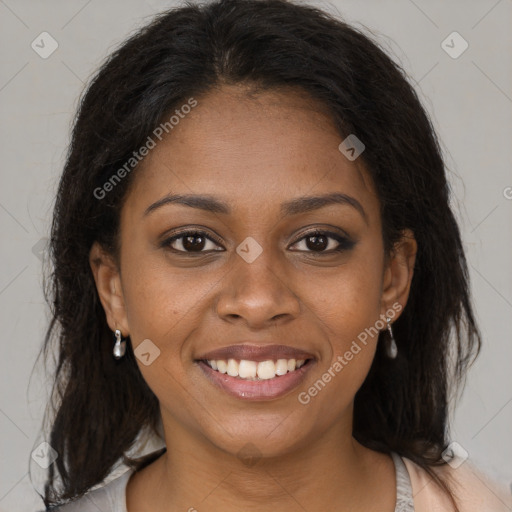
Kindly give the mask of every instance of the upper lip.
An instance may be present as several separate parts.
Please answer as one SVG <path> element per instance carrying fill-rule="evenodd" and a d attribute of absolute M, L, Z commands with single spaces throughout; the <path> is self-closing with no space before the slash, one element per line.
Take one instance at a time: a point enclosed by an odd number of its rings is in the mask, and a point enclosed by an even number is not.
<path fill-rule="evenodd" d="M 228 346 L 211 351 L 202 355 L 197 358 L 199 360 L 225 360 L 229 359 L 242 360 L 249 360 L 259 362 L 268 360 L 289 359 L 304 360 L 314 358 L 312 354 L 300 349 L 284 345 L 276 345 L 239 344 Z"/>

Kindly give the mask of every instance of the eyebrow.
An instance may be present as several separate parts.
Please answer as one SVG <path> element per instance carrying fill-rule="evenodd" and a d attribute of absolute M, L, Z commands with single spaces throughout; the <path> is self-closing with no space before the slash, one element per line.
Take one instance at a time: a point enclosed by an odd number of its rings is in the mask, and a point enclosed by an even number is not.
<path fill-rule="evenodd" d="M 281 213 L 285 216 L 295 215 L 312 211 L 334 204 L 349 205 L 358 211 L 367 224 L 368 222 L 367 215 L 361 203 L 353 197 L 347 195 L 342 193 L 332 193 L 323 195 L 299 197 L 281 204 Z M 230 206 L 226 203 L 211 196 L 206 195 L 182 194 L 168 195 L 150 205 L 145 211 L 143 216 L 147 216 L 152 212 L 166 205 L 173 204 L 179 204 L 217 214 L 224 214 L 229 215 L 232 211 Z"/>

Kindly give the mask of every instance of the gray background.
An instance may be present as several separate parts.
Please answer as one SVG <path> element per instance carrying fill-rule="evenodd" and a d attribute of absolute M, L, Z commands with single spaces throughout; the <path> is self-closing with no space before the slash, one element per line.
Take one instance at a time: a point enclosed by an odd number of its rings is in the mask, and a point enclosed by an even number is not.
<path fill-rule="evenodd" d="M 454 205 L 461 224 L 470 267 L 475 304 L 484 339 L 483 353 L 469 374 L 466 388 L 453 420 L 452 437 L 465 448 L 474 463 L 507 486 L 512 482 L 512 346 L 510 333 L 512 329 L 512 188 L 511 156 L 512 114 L 512 0 L 450 1 L 402 0 L 374 1 L 336 0 L 332 3 L 314 2 L 332 13 L 341 13 L 347 21 L 367 26 L 386 49 L 400 60 L 416 85 L 442 140 L 454 193 Z M 1 139 L 0 236 L 2 264 L 0 268 L 0 323 L 2 327 L 0 417 L 0 511 L 26 511 L 41 507 L 29 480 L 28 465 L 32 449 L 44 439 L 39 430 L 48 390 L 48 380 L 37 367 L 29 381 L 47 322 L 47 313 L 41 290 L 41 248 L 48 233 L 54 194 L 69 138 L 70 122 L 84 84 L 107 54 L 130 33 L 145 22 L 156 12 L 174 3 L 153 0 L 105 1 L 93 0 L 55 1 L 0 0 L 1 75 L 0 79 Z M 457 60 L 450 57 L 440 45 L 451 32 L 458 31 L 470 46 Z M 43 60 L 30 46 L 42 31 L 48 31 L 60 46 L 51 56 Z M 462 48 L 455 39 L 454 50 Z"/>

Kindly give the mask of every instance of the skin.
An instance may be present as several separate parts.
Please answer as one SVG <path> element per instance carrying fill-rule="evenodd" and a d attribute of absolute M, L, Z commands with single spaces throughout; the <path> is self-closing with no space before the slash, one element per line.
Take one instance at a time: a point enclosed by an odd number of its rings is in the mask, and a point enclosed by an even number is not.
<path fill-rule="evenodd" d="M 243 86 L 224 86 L 197 99 L 199 104 L 154 148 L 137 169 L 121 214 L 120 265 L 96 243 L 90 251 L 91 267 L 110 328 L 130 337 L 134 349 L 147 338 L 160 349 L 160 356 L 147 366 L 138 361 L 141 373 L 159 400 L 168 452 L 129 479 L 127 490 L 127 511 L 287 511 L 307 510 L 394 511 L 396 487 L 392 458 L 361 446 L 352 436 L 353 401 L 371 366 L 377 343 L 376 336 L 305 406 L 298 401 L 298 392 L 307 391 L 366 328 L 374 325 L 393 305 L 407 303 L 417 247 L 412 233 L 407 231 L 390 255 L 384 252 L 378 196 L 360 158 L 351 162 L 337 149 L 342 139 L 321 106 L 300 92 L 267 92 L 250 95 Z M 289 345 L 310 351 L 316 359 L 305 383 L 285 396 L 270 401 L 248 402 L 230 396 L 207 381 L 194 359 L 208 351 L 243 341 Z M 334 204 L 310 211 L 283 217 L 280 203 L 302 196 L 321 195 L 336 191 L 353 197 L 363 206 L 365 217 L 349 204 Z M 146 208 L 168 194 L 207 194 L 229 203 L 232 213 L 214 213 L 172 203 L 144 215 Z M 197 228 L 220 238 L 222 245 L 210 240 L 194 253 L 175 252 L 159 243 L 181 228 Z M 329 247 L 317 249 L 303 237 L 316 228 L 348 235 L 355 243 L 352 248 L 323 255 L 340 244 L 329 237 Z M 248 264 L 235 250 L 246 237 L 253 237 L 264 250 L 256 260 Z M 236 454 L 250 442 L 260 459 L 249 466 Z M 171 245 L 177 250 L 185 250 L 182 237 Z"/>

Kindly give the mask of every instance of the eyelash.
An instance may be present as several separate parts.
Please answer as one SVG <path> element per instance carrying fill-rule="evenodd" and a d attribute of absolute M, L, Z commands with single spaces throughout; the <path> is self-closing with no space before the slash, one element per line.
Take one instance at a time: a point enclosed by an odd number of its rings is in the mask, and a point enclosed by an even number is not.
<path fill-rule="evenodd" d="M 309 250 L 296 252 L 307 252 L 312 254 L 321 256 L 336 253 L 340 253 L 353 247 L 355 243 L 349 239 L 338 234 L 329 231 L 315 230 L 304 234 L 291 245 L 294 245 L 301 241 L 310 237 L 319 236 L 326 236 L 337 241 L 339 245 L 337 248 L 326 251 L 313 251 Z M 189 236 L 205 238 L 221 246 L 220 240 L 216 239 L 205 232 L 200 230 L 188 230 L 176 234 L 171 237 L 166 239 L 162 242 L 161 246 L 167 248 L 174 253 L 189 254 L 204 254 L 210 252 L 223 252 L 218 250 L 208 251 L 185 251 L 175 249 L 169 246 L 175 241 Z"/>

